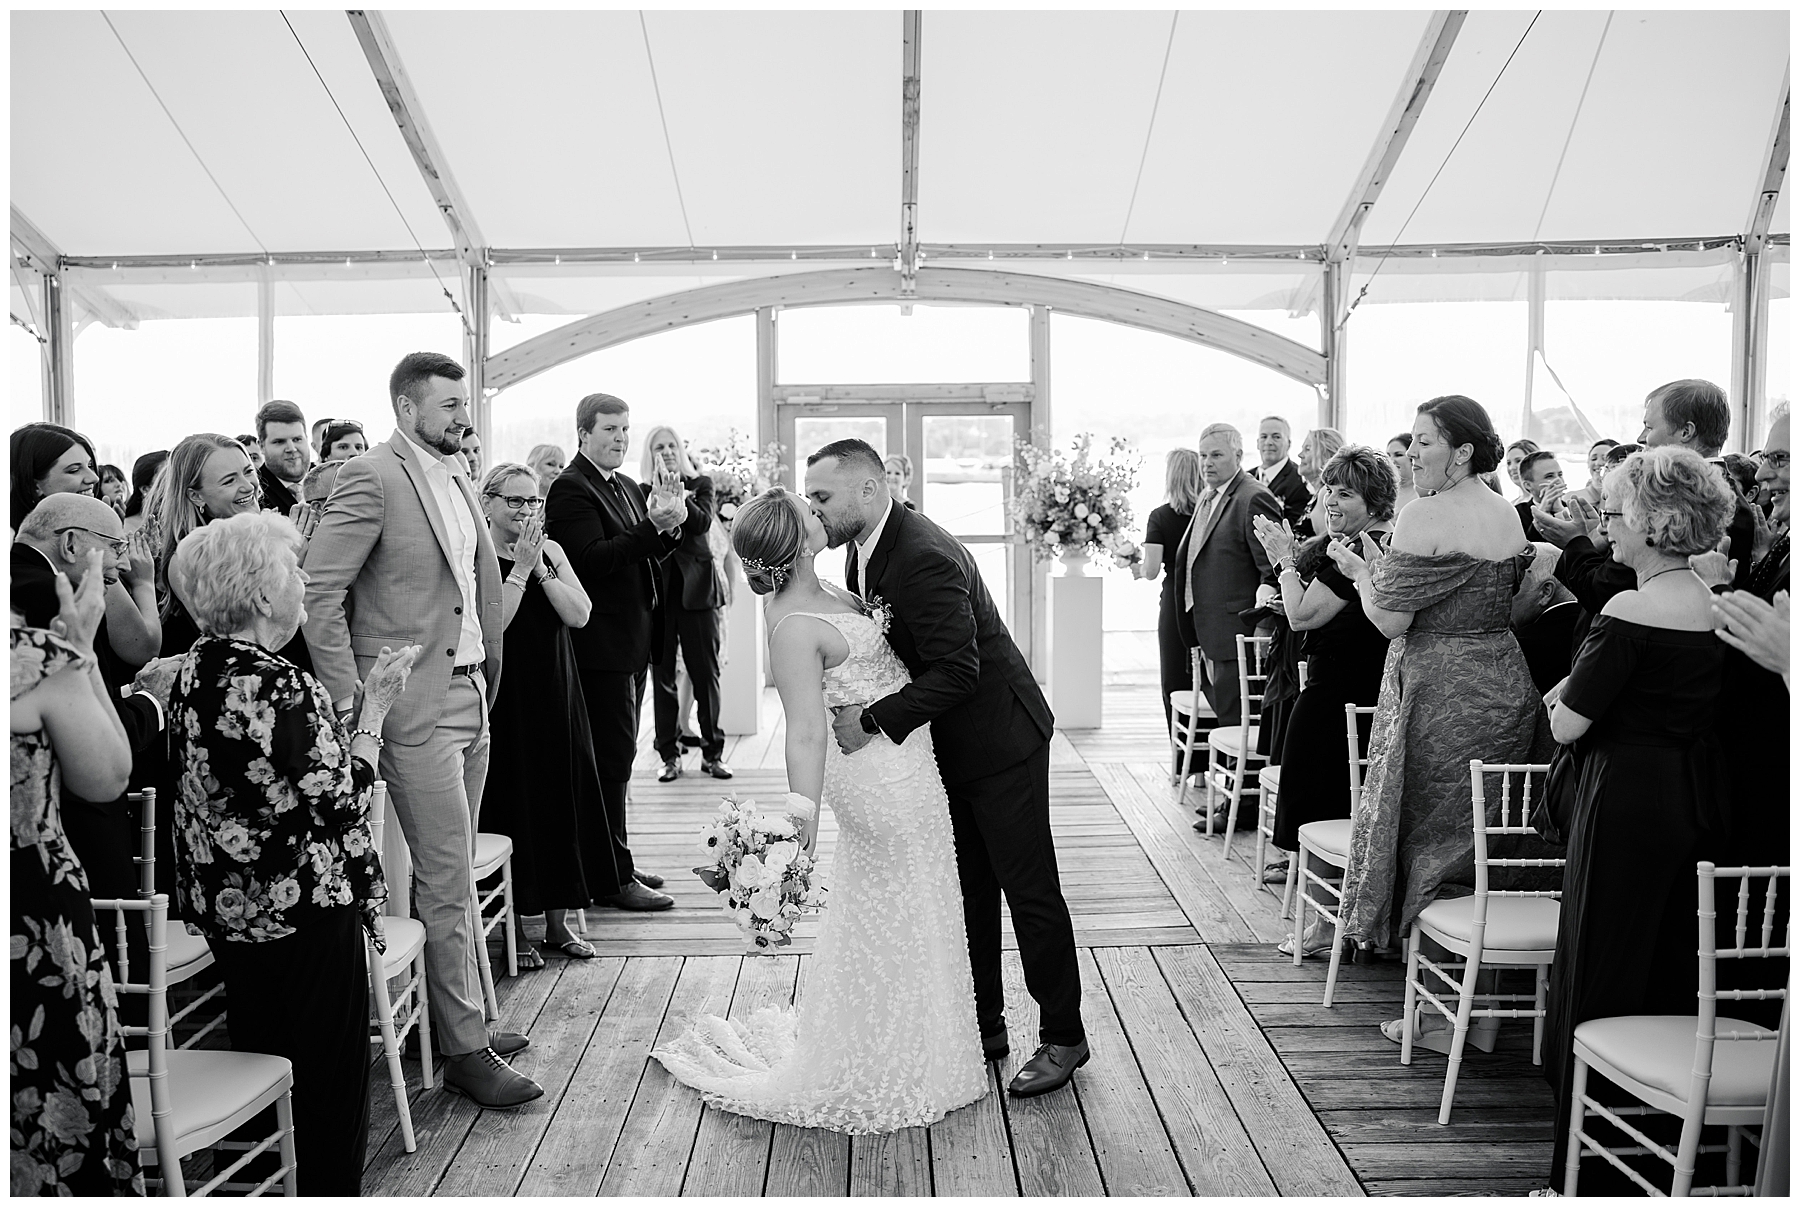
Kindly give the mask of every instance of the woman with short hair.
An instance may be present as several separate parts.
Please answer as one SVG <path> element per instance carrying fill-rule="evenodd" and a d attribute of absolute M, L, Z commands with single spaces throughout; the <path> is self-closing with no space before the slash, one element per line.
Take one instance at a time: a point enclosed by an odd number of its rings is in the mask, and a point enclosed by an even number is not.
<path fill-rule="evenodd" d="M 1551 1180 L 1559 1182 L 1566 1150 L 1574 1029 L 1585 1020 L 1610 1016 L 1690 1013 L 1695 999 L 1694 872 L 1696 861 L 1716 857 L 1724 835 L 1728 783 L 1716 738 L 1715 709 L 1723 680 L 1725 648 L 1713 632 L 1713 596 L 1687 559 L 1717 547 L 1735 507 L 1734 495 L 1711 465 L 1687 447 L 1665 446 L 1632 454 L 1604 479 L 1602 521 L 1614 561 L 1635 572 L 1637 587 L 1613 596 L 1594 620 L 1569 676 L 1549 692 L 1551 731 L 1559 743 L 1573 746 L 1576 773 L 1572 807 L 1559 821 L 1568 843 L 1557 946 L 1547 1001 L 1544 1059 L 1557 1104 Z"/>
<path fill-rule="evenodd" d="M 911 510 L 917 510 L 917 505 L 907 496 L 914 477 L 914 470 L 911 458 L 903 454 L 891 454 L 883 459 L 884 470 L 890 495 L 893 501 Z"/>
<path fill-rule="evenodd" d="M 539 484 L 541 497 L 547 497 L 551 483 L 563 472 L 567 465 L 567 457 L 562 447 L 549 443 L 543 443 L 533 446 L 524 463 L 536 474 Z"/>
<path fill-rule="evenodd" d="M 524 940 L 522 917 L 545 915 L 545 944 L 571 959 L 594 959 L 595 951 L 568 929 L 567 911 L 584 909 L 592 900 L 594 884 L 609 894 L 618 879 L 570 631 L 589 622 L 591 602 L 559 544 L 545 537 L 537 473 L 519 463 L 502 463 L 489 470 L 480 487 L 481 504 L 503 577 L 502 608 L 506 664 L 491 714 L 491 758 L 481 817 L 485 828 L 513 839 L 512 888 L 520 967 L 543 968 L 544 955 Z"/>
<path fill-rule="evenodd" d="M 284 1056 L 293 1063 L 293 1122 L 301 1142 L 298 1175 L 301 1194 L 358 1196 L 366 1149 L 370 1073 L 367 941 L 383 946 L 378 912 L 387 893 L 368 826 L 368 791 L 374 780 L 385 716 L 404 687 L 419 646 L 383 651 L 365 677 L 354 727 L 336 721 L 330 696 L 313 676 L 273 652 L 289 642 L 305 618 L 301 536 L 288 519 L 250 510 L 192 529 L 174 550 L 168 575 L 201 633 L 177 673 L 169 698 L 171 755 L 179 771 L 173 822 L 178 887 L 190 926 L 207 937 L 232 1003 L 229 1027 L 234 1049 Z"/>

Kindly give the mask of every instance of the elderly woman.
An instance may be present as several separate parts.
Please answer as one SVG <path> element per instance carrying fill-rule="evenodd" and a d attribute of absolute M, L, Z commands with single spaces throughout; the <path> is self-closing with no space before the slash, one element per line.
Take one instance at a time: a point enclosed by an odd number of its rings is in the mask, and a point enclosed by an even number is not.
<path fill-rule="evenodd" d="M 567 464 L 567 457 L 562 447 L 544 442 L 533 447 L 527 455 L 525 463 L 536 475 L 539 483 L 540 497 L 547 497 L 551 483 L 562 473 Z"/>
<path fill-rule="evenodd" d="M 917 510 L 917 506 L 908 497 L 908 491 L 913 481 L 914 471 L 912 460 L 908 456 L 901 454 L 893 454 L 884 458 L 883 464 L 888 490 L 893 501 L 911 510 Z"/>
<path fill-rule="evenodd" d="M 660 598 L 664 625 L 659 658 L 651 667 L 654 689 L 655 749 L 663 765 L 658 781 L 669 782 L 681 776 L 680 710 L 676 663 L 677 653 L 688 674 L 697 707 L 702 756 L 701 771 L 718 779 L 732 779 L 733 773 L 723 760 L 724 735 L 720 725 L 720 609 L 727 600 L 726 586 L 707 536 L 715 517 L 713 480 L 694 466 L 676 430 L 665 425 L 653 428 L 644 444 L 640 488 L 647 499 L 657 484 L 677 481 L 708 519 L 708 527 L 697 532 L 683 531 L 679 545 L 660 565 Z"/>
<path fill-rule="evenodd" d="M 618 884 L 584 699 L 581 693 L 570 630 L 587 624 L 592 605 L 559 544 L 545 538 L 537 475 L 528 466 L 503 462 L 490 471 L 481 485 L 482 506 L 507 588 L 502 596 L 506 665 L 491 717 L 492 755 L 483 801 L 483 826 L 513 838 L 512 888 L 515 919 L 544 914 L 546 945 L 573 959 L 592 959 L 596 952 L 569 931 L 566 911 L 586 908 L 596 891 L 609 896 Z M 525 941 L 520 924 L 519 957 L 521 968 L 543 968 L 543 955 Z"/>
<path fill-rule="evenodd" d="M 1558 821 L 1569 843 L 1558 938 L 1549 991 L 1544 1067 L 1556 1094 L 1556 1148 L 1551 1177 L 1557 1179 L 1565 1155 L 1573 1032 L 1579 1023 L 1600 1016 L 1691 1013 L 1696 988 L 1694 958 L 1694 870 L 1696 861 L 1714 857 L 1721 842 L 1727 792 L 1713 724 L 1722 678 L 1725 648 L 1713 633 L 1712 595 L 1687 560 L 1718 545 L 1735 505 L 1729 489 L 1705 459 L 1685 447 L 1666 446 L 1633 454 L 1604 479 L 1602 514 L 1613 560 L 1633 572 L 1638 587 L 1614 595 L 1595 619 L 1568 678 L 1550 692 L 1552 733 L 1560 744 L 1573 744 L 1576 774 L 1572 801 Z"/>
<path fill-rule="evenodd" d="M 1166 455 L 1165 502 L 1152 510 L 1146 522 L 1142 561 L 1134 573 L 1148 582 L 1164 577 L 1159 601 L 1158 634 L 1161 698 L 1167 726 L 1171 721 L 1170 692 L 1193 689 L 1191 652 L 1179 631 L 1176 594 L 1179 573 L 1162 574 L 1165 560 L 1173 555 L 1191 523 L 1200 493 L 1200 467 L 1198 453 L 1191 447 L 1177 447 Z"/>
<path fill-rule="evenodd" d="M 206 936 L 227 987 L 233 1048 L 285 1056 L 294 1063 L 294 1124 L 300 1141 L 299 1189 L 305 1195 L 359 1195 L 369 1113 L 368 981 L 364 936 L 382 946 L 378 909 L 387 894 L 367 823 L 368 790 L 375 777 L 385 716 L 404 687 L 418 647 L 384 650 L 366 677 L 354 727 L 341 728 L 326 690 L 311 675 L 273 653 L 289 641 L 305 619 L 300 533 L 279 515 L 249 512 L 193 529 L 174 551 L 169 580 L 201 632 L 182 662 L 169 696 L 171 752 L 180 774 L 173 818 L 178 884 L 191 928 Z"/>
<path fill-rule="evenodd" d="M 1307 823 L 1351 816 L 1344 738 L 1344 705 L 1374 706 L 1379 696 L 1389 640 L 1363 614 L 1355 584 L 1333 565 L 1324 548 L 1330 540 L 1354 541 L 1367 532 L 1377 543 L 1389 533 L 1395 510 L 1396 482 L 1386 456 L 1364 446 L 1346 445 L 1322 468 L 1320 493 L 1329 532 L 1300 545 L 1289 528 L 1259 517 L 1252 524 L 1271 560 L 1278 563 L 1283 610 L 1290 628 L 1302 637 L 1301 653 L 1307 662 L 1307 686 L 1289 712 L 1281 758 L 1282 782 L 1276 810 L 1274 845 L 1284 852 L 1298 851 L 1298 828 Z M 1265 879 L 1285 879 L 1286 859 L 1265 869 Z M 1329 949 L 1329 938 L 1315 933 L 1305 954 Z M 1281 954 L 1292 955 L 1291 947 L 1284 943 Z"/>

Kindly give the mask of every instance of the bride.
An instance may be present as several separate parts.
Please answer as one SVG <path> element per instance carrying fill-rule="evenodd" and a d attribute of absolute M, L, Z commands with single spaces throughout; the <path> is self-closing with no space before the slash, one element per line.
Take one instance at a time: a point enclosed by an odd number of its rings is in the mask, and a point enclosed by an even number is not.
<path fill-rule="evenodd" d="M 810 851 L 817 832 L 817 801 L 830 804 L 840 826 L 830 896 L 797 1009 L 766 1008 L 741 1021 L 702 1016 L 682 1037 L 652 1053 L 672 1074 L 718 1108 L 765 1120 L 850 1133 L 876 1133 L 929 1124 L 985 1095 L 988 1078 L 982 1055 L 947 798 L 939 775 L 928 726 L 920 726 L 899 746 L 882 735 L 853 756 L 844 756 L 830 739 L 827 708 L 869 703 L 909 682 L 908 672 L 883 638 L 884 623 L 851 596 L 818 580 L 813 557 L 828 546 L 825 530 L 803 500 L 777 486 L 745 505 L 734 522 L 733 541 L 755 592 L 773 596 L 766 610 L 773 675 L 787 719 L 786 759 L 791 797 L 806 797 L 802 837 Z"/>

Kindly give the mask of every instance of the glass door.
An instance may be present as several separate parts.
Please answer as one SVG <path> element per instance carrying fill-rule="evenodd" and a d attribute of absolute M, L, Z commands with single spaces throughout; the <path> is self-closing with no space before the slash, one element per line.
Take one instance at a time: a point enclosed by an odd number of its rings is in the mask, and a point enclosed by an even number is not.
<path fill-rule="evenodd" d="M 839 439 L 858 438 L 872 445 L 884 457 L 905 449 L 904 405 L 899 403 L 837 402 L 808 401 L 778 403 L 778 439 L 785 449 L 783 461 L 788 473 L 782 484 L 796 493 L 804 495 L 806 457 L 820 448 Z M 821 579 L 844 587 L 846 552 L 837 550 L 821 554 L 815 561 L 815 570 Z"/>

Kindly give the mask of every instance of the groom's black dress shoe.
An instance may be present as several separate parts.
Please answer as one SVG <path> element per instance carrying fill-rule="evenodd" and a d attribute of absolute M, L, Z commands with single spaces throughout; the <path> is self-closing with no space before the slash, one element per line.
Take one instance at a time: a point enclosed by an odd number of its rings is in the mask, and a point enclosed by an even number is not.
<path fill-rule="evenodd" d="M 1070 1081 L 1076 1069 L 1088 1062 L 1090 1052 L 1085 1039 L 1074 1045 L 1042 1044 L 1031 1059 L 1023 1066 L 1007 1088 L 1012 1096 L 1027 1097 L 1047 1093 L 1062 1087 Z"/>
<path fill-rule="evenodd" d="M 1004 1059 L 1010 1052 L 1008 1031 L 1003 1027 L 992 1035 L 982 1035 L 982 1043 L 985 1060 L 990 1062 Z"/>
<path fill-rule="evenodd" d="M 663 888 L 665 883 L 664 878 L 654 873 L 638 870 L 633 872 L 633 878 L 645 887 L 655 890 Z"/>

